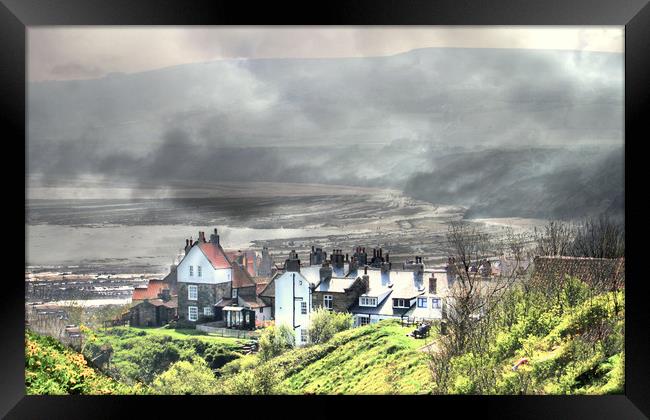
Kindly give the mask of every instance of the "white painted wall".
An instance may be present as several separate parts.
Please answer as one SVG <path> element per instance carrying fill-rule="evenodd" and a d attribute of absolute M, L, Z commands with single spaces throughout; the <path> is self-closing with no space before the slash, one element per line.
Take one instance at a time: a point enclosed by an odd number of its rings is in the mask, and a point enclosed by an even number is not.
<path fill-rule="evenodd" d="M 268 321 L 272 319 L 272 308 L 270 306 L 262 308 L 262 312 L 261 313 L 259 308 L 256 309 L 256 320 L 259 321 Z"/>
<path fill-rule="evenodd" d="M 213 284 L 229 282 L 232 278 L 232 268 L 220 269 L 215 269 L 205 255 L 198 246 L 193 246 L 177 267 L 177 276 L 178 282 L 194 283 L 201 284 Z M 190 276 L 190 266 L 193 266 L 193 276 Z M 198 267 L 201 266 L 201 277 L 198 276 Z"/>
<path fill-rule="evenodd" d="M 286 272 L 275 279 L 275 324 L 278 325 L 284 324 L 292 328 L 297 325 L 298 327 L 294 328 L 296 340 L 296 345 L 301 345 L 300 338 L 302 329 L 308 329 L 309 325 L 311 308 L 311 291 L 309 287 L 309 283 L 300 273 L 294 272 Z M 307 315 L 301 313 L 301 302 L 305 302 L 307 306 Z"/>

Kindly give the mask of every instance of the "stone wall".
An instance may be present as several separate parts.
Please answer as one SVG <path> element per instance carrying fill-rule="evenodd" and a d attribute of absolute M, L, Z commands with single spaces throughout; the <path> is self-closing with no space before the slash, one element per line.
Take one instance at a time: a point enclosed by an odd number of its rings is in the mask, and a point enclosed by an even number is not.
<path fill-rule="evenodd" d="M 231 297 L 231 282 L 215 284 L 195 284 L 198 288 L 197 300 L 188 300 L 188 285 L 193 285 L 190 283 L 178 282 L 178 324 L 182 326 L 193 326 L 199 323 L 209 322 L 214 320 L 214 316 L 205 316 L 203 307 L 212 307 L 214 311 L 214 305 L 222 299 L 227 299 Z M 198 306 L 198 321 L 188 321 L 188 306 Z"/>
<path fill-rule="evenodd" d="M 157 326 L 156 317 L 156 307 L 148 302 L 143 302 L 129 309 L 129 321 L 130 325 L 135 326 Z"/>
<path fill-rule="evenodd" d="M 350 307 L 357 301 L 358 295 L 354 293 L 347 294 L 343 293 L 325 292 L 320 292 L 314 291 L 312 294 L 312 311 L 323 306 L 323 295 L 331 295 L 333 298 L 332 303 L 332 307 L 334 311 L 339 312 L 348 312 Z"/>

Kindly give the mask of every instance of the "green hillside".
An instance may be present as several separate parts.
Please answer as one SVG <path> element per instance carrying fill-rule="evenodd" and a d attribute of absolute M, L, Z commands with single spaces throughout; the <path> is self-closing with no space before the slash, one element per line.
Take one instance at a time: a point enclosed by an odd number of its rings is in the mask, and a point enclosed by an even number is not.
<path fill-rule="evenodd" d="M 257 356 L 247 356 L 225 365 L 221 370 L 220 392 L 235 394 L 257 393 L 338 394 L 410 394 L 429 393 L 452 394 L 599 394 L 622 393 L 624 384 L 624 295 L 622 291 L 597 294 L 577 279 L 571 279 L 555 294 L 516 289 L 508 293 L 494 312 L 486 327 L 481 351 L 469 349 L 462 354 L 448 357 L 440 370 L 447 373 L 442 377 L 428 350 L 423 349 L 425 344 L 433 343 L 432 348 L 438 349 L 447 337 L 434 335 L 425 341 L 405 336 L 413 329 L 401 327 L 398 321 L 388 320 L 336 334 L 329 342 L 290 350 L 263 363 Z M 522 358 L 529 361 L 513 371 L 513 363 Z M 252 385 L 261 382 L 266 386 Z"/>

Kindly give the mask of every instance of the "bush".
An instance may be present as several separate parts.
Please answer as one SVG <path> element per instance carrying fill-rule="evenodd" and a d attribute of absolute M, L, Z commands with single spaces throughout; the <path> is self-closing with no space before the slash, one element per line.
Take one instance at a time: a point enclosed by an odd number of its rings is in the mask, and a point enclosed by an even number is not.
<path fill-rule="evenodd" d="M 348 313 L 343 313 L 333 312 L 323 308 L 319 308 L 312 313 L 311 324 L 309 330 L 309 335 L 310 343 L 315 344 L 325 343 L 337 333 L 351 328 L 353 323 L 352 315 Z"/>
<path fill-rule="evenodd" d="M 247 370 L 233 377 L 226 382 L 223 389 L 225 393 L 236 395 L 272 395 L 281 394 L 286 392 L 285 388 L 281 385 L 282 376 L 278 367 L 268 363 L 260 365 L 252 370 Z"/>
<path fill-rule="evenodd" d="M 190 361 L 180 361 L 175 363 L 166 371 L 155 378 L 151 389 L 155 394 L 170 395 L 206 395 L 219 393 L 219 385 L 216 379 L 206 361 L 199 357 L 195 357 Z"/>
<path fill-rule="evenodd" d="M 25 340 L 25 377 L 26 393 L 30 395 L 95 394 L 124 394 L 145 393 L 145 388 L 138 384 L 132 387 L 120 383 L 91 368 L 84 356 L 63 345 L 54 339 L 26 331 Z"/>
<path fill-rule="evenodd" d="M 295 343 L 295 335 L 292 329 L 284 325 L 267 327 L 262 333 L 259 340 L 259 355 L 261 360 L 265 361 L 281 354 L 285 351 L 294 347 Z"/>

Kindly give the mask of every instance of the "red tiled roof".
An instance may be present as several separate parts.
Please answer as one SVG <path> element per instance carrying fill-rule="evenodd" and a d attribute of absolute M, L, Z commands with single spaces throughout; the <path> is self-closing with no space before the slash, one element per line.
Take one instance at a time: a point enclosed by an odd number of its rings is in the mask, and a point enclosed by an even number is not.
<path fill-rule="evenodd" d="M 268 283 L 266 283 L 258 282 L 256 285 L 256 294 L 258 295 L 267 287 Z"/>
<path fill-rule="evenodd" d="M 230 268 L 231 264 L 225 253 L 223 249 L 220 245 L 207 242 L 199 242 L 198 245 L 201 250 L 205 255 L 215 269 L 219 269 Z"/>
<path fill-rule="evenodd" d="M 245 260 L 246 263 L 244 267 L 250 276 L 256 276 L 255 267 L 255 260 L 257 257 L 255 251 L 251 250 L 238 251 L 228 250 L 229 251 L 224 251 L 226 255 L 231 262 L 237 262 L 243 265 Z"/>
<path fill-rule="evenodd" d="M 253 279 L 240 265 L 236 263 L 232 263 L 233 274 L 232 283 L 232 288 L 237 288 L 255 286 L 255 283 Z"/>
<path fill-rule="evenodd" d="M 170 287 L 162 280 L 151 279 L 146 288 L 136 288 L 133 293 L 132 300 L 157 299 L 162 290 Z"/>

